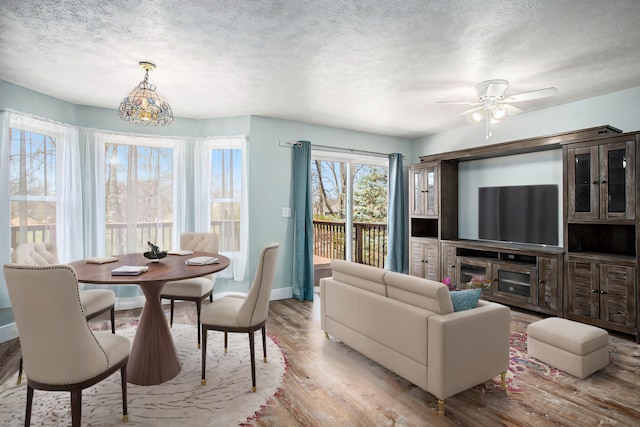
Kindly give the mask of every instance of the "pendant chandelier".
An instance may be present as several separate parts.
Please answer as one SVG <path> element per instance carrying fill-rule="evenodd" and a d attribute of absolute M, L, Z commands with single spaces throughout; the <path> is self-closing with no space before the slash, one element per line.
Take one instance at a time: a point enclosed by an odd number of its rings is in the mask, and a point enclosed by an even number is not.
<path fill-rule="evenodd" d="M 154 70 L 157 66 L 148 62 L 140 62 L 139 67 L 145 70 L 144 80 L 139 83 L 122 101 L 119 108 L 119 117 L 124 120 L 129 122 L 148 125 L 161 126 L 167 125 L 173 122 L 173 113 L 169 104 L 155 92 L 156 86 L 147 82 L 148 78 L 149 70 Z"/>

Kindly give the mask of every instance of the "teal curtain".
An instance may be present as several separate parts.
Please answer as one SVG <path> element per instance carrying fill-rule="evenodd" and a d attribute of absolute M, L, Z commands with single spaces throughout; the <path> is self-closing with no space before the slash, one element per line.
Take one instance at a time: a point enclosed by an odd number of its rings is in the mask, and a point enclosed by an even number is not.
<path fill-rule="evenodd" d="M 300 141 L 293 144 L 293 190 L 294 224 L 293 296 L 301 301 L 308 300 L 313 300 L 314 273 L 313 258 L 313 233 L 311 177 L 311 145 L 309 141 Z"/>
<path fill-rule="evenodd" d="M 405 196 L 404 183 L 404 174 L 402 162 L 402 154 L 394 153 L 389 156 L 389 193 L 388 216 L 388 251 L 385 268 L 392 271 L 399 272 L 408 273 L 408 250 L 407 201 Z"/>

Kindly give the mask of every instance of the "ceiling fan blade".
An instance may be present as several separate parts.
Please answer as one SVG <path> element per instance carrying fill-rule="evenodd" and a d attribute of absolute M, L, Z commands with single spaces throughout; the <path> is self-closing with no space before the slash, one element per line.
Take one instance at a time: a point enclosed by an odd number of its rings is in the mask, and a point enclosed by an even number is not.
<path fill-rule="evenodd" d="M 519 102 L 531 100 L 541 98 L 553 96 L 557 94 L 557 90 L 554 86 L 549 88 L 541 89 L 522 93 L 511 96 L 502 100 L 505 102 Z"/>
<path fill-rule="evenodd" d="M 475 101 L 437 101 L 437 103 L 445 104 L 462 105 L 483 105 L 479 102 Z"/>
<path fill-rule="evenodd" d="M 459 113 L 459 115 L 466 115 L 472 113 L 476 111 L 479 111 L 483 109 L 485 107 L 481 106 L 479 107 L 473 108 Z"/>
<path fill-rule="evenodd" d="M 500 106 L 506 110 L 508 116 L 513 116 L 519 114 L 520 114 L 524 111 L 520 108 L 509 104 L 501 103 L 500 102 Z"/>

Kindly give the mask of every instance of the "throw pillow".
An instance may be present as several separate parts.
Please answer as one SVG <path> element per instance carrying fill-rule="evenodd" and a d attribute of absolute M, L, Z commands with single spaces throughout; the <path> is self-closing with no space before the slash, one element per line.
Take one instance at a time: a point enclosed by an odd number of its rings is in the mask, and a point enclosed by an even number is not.
<path fill-rule="evenodd" d="M 483 290 L 479 288 L 470 289 L 450 292 L 451 299 L 453 306 L 455 312 L 471 309 L 476 307 L 478 301 L 482 291 Z"/>

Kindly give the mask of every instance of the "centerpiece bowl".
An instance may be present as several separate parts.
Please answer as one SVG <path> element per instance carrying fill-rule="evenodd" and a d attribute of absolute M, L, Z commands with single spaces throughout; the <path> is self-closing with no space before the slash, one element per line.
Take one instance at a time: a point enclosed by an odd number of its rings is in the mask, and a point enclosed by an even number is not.
<path fill-rule="evenodd" d="M 163 258 L 167 256 L 167 251 L 154 252 L 148 251 L 150 252 L 145 252 L 142 254 L 146 257 L 145 258 L 149 259 L 153 262 L 158 262 Z"/>

